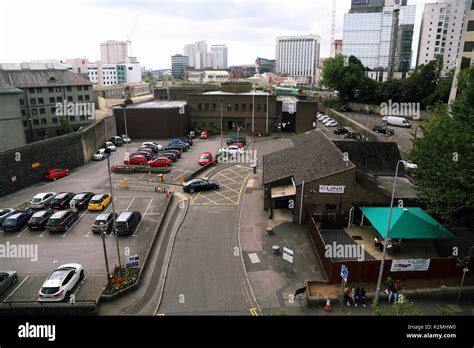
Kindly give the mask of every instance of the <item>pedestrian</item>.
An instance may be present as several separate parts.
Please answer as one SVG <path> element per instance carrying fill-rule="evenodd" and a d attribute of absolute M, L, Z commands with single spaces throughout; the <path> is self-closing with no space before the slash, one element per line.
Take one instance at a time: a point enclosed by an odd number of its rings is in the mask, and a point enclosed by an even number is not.
<path fill-rule="evenodd" d="M 356 295 L 356 289 L 354 288 L 352 288 L 350 295 L 351 300 L 357 308 Z"/>
<path fill-rule="evenodd" d="M 353 289 L 354 295 L 353 295 L 355 307 L 357 307 L 359 302 L 359 300 L 358 295 L 360 291 L 360 287 L 355 288 L 357 289 Z"/>
<path fill-rule="evenodd" d="M 344 290 L 343 295 L 343 301 L 348 305 L 346 306 L 350 307 L 350 295 L 351 293 L 349 288 L 347 286 Z"/>
<path fill-rule="evenodd" d="M 366 302 L 365 304 L 366 299 L 366 295 L 365 288 L 361 287 L 363 288 L 357 288 L 356 295 L 356 299 L 358 303 L 362 304 L 363 307 L 366 307 Z M 356 305 L 357 307 L 357 304 Z"/>
<path fill-rule="evenodd" d="M 398 285 L 394 282 L 392 282 L 388 289 L 388 303 L 390 303 L 393 298 L 393 302 L 397 301 L 398 295 L 398 290 L 399 292 Z"/>

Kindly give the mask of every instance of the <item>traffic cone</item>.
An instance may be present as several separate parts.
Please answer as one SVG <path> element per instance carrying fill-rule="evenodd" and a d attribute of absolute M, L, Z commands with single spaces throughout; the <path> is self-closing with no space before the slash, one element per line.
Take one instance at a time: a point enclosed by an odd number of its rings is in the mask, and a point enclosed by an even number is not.
<path fill-rule="evenodd" d="M 332 312 L 332 309 L 331 304 L 329 299 L 328 298 L 326 303 L 325 310 L 325 311 L 330 312 Z"/>

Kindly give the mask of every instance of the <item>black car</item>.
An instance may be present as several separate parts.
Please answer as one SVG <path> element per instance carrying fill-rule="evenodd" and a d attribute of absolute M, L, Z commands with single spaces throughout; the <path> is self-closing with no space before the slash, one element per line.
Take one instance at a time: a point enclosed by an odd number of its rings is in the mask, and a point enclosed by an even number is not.
<path fill-rule="evenodd" d="M 70 207 L 79 210 L 83 210 L 87 209 L 89 203 L 92 198 L 95 194 L 91 192 L 83 192 L 77 194 L 71 199 L 70 203 Z"/>
<path fill-rule="evenodd" d="M 160 152 L 156 155 L 159 157 L 166 157 L 173 161 L 174 162 L 176 162 L 178 158 L 176 154 L 169 152 Z"/>
<path fill-rule="evenodd" d="M 187 151 L 187 147 L 184 145 L 179 144 L 175 143 L 175 144 L 170 145 L 164 148 L 164 150 L 178 150 L 182 152 L 186 152 Z"/>
<path fill-rule="evenodd" d="M 354 110 L 349 107 L 347 106 L 342 106 L 339 110 L 339 111 L 344 112 L 351 112 Z"/>
<path fill-rule="evenodd" d="M 348 130 L 346 128 L 342 127 L 338 127 L 333 131 L 335 135 L 336 134 L 344 134 L 348 133 Z"/>
<path fill-rule="evenodd" d="M 168 149 L 163 151 L 164 152 L 172 153 L 174 154 L 179 158 L 181 158 L 182 154 L 183 153 L 179 150 L 173 149 Z"/>
<path fill-rule="evenodd" d="M 64 210 L 56 212 L 50 217 L 46 225 L 47 229 L 52 232 L 61 231 L 65 232 L 69 229 L 78 218 L 79 214 L 77 210 L 67 209 L 69 210 Z"/>
<path fill-rule="evenodd" d="M 113 220 L 114 222 L 114 216 L 116 221 L 118 214 L 117 213 L 113 213 L 109 212 L 110 213 L 102 213 L 97 216 L 93 224 L 92 228 L 92 232 L 95 233 L 99 233 L 103 231 L 107 232 L 108 233 L 112 232 L 114 225 Z"/>
<path fill-rule="evenodd" d="M 17 211 L 12 215 L 11 215 L 4 220 L 2 224 L 2 227 L 5 232 L 15 231 L 19 231 L 21 229 L 26 225 L 33 214 L 34 213 L 31 209 L 26 211 Z"/>
<path fill-rule="evenodd" d="M 241 135 L 237 136 L 233 136 L 227 139 L 226 140 L 226 144 L 229 145 L 234 144 L 232 143 L 240 142 L 244 144 L 245 146 L 247 141 L 245 136 L 244 135 Z"/>
<path fill-rule="evenodd" d="M 75 193 L 69 192 L 61 192 L 63 193 L 58 193 L 53 199 L 51 202 L 51 208 L 57 210 L 69 208 L 69 204 L 72 199 L 75 195 Z"/>
<path fill-rule="evenodd" d="M 116 146 L 122 146 L 123 144 L 123 139 L 119 136 L 114 136 L 109 139 L 110 143 L 111 142 Z"/>
<path fill-rule="evenodd" d="M 29 230 L 44 230 L 49 219 L 54 212 L 50 210 L 43 210 L 34 213 L 29 220 L 27 224 Z"/>
<path fill-rule="evenodd" d="M 197 179 L 192 179 L 188 181 L 183 184 L 183 190 L 186 192 L 193 193 L 199 191 L 211 190 L 215 190 L 219 188 L 219 184 L 216 181 L 212 180 L 208 180 L 200 178 L 195 178 Z"/>
<path fill-rule="evenodd" d="M 373 128 L 373 130 L 374 132 L 383 134 L 391 136 L 396 132 L 394 130 L 387 127 L 383 125 L 375 125 Z"/>
<path fill-rule="evenodd" d="M 129 234 L 133 234 L 137 228 L 141 220 L 141 213 L 137 211 L 131 212 L 122 212 L 116 220 L 115 229 L 117 235 Z"/>

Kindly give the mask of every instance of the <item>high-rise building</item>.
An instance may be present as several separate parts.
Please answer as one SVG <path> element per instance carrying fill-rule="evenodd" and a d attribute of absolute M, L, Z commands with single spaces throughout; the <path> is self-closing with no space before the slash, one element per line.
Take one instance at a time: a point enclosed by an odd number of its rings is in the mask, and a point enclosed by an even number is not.
<path fill-rule="evenodd" d="M 416 11 L 416 6 L 408 6 L 406 0 L 368 0 L 364 1 L 353 0 L 350 12 L 344 15 L 342 54 L 346 56 L 354 56 L 361 60 L 362 64 L 370 69 L 383 69 L 388 70 L 392 67 L 394 71 L 405 71 L 410 69 L 412 53 L 411 49 Z"/>
<path fill-rule="evenodd" d="M 471 6 L 467 8 L 465 19 L 465 28 L 467 28 L 463 35 L 463 39 L 461 45 L 462 49 L 462 53 L 460 67 L 462 69 L 466 69 L 470 67 L 470 66 L 474 64 L 474 5 L 474 1 L 471 1 Z"/>
<path fill-rule="evenodd" d="M 189 60 L 187 56 L 177 54 L 171 57 L 172 74 L 173 78 L 182 79 L 186 78 L 185 77 L 185 70 L 189 65 Z"/>
<path fill-rule="evenodd" d="M 213 55 L 213 60 L 212 65 L 213 69 L 226 69 L 228 66 L 228 49 L 226 45 L 220 44 L 222 45 L 211 45 L 211 52 Z"/>
<path fill-rule="evenodd" d="M 257 57 L 255 64 L 256 68 L 256 73 L 258 74 L 262 74 L 268 72 L 274 73 L 275 71 L 276 64 L 276 60 L 274 60 L 263 58 Z"/>
<path fill-rule="evenodd" d="M 284 36 L 276 38 L 276 72 L 281 73 L 285 73 L 293 77 L 304 78 L 299 80 L 303 81 L 305 80 L 310 84 L 314 84 L 316 81 L 316 72 L 319 63 L 320 49 L 320 37 L 317 35 L 305 35 L 303 36 Z"/>
<path fill-rule="evenodd" d="M 128 43 L 124 41 L 107 40 L 109 41 L 100 44 L 101 50 L 101 61 L 105 64 L 119 64 L 127 62 L 128 54 Z"/>
<path fill-rule="evenodd" d="M 196 45 L 194 44 L 188 44 L 184 46 L 184 50 L 183 51 L 185 57 L 186 55 L 189 59 L 189 66 L 192 67 L 196 67 L 196 52 L 197 54 Z"/>
<path fill-rule="evenodd" d="M 337 39 L 332 43 L 334 55 L 341 54 L 342 52 L 342 41 L 341 39 Z"/>
<path fill-rule="evenodd" d="M 443 61 L 443 74 L 456 67 L 457 59 L 458 55 L 461 51 L 461 44 L 463 32 L 463 19 L 466 6 L 466 0 L 445 0 L 438 3 L 431 3 L 425 4 L 421 25 L 417 59 L 417 65 L 426 64 L 438 57 L 442 57 Z"/>

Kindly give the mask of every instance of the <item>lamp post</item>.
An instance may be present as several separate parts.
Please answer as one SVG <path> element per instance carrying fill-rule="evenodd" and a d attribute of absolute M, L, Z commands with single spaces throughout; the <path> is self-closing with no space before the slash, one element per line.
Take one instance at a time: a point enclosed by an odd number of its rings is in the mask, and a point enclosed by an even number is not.
<path fill-rule="evenodd" d="M 254 129 L 255 121 L 255 88 L 253 85 L 252 92 L 252 133 L 256 132 L 255 131 Z"/>
<path fill-rule="evenodd" d="M 120 106 L 123 108 L 124 112 L 124 121 L 125 133 L 128 137 L 128 133 L 127 118 L 126 109 L 127 105 L 133 104 L 132 98 L 131 100 L 129 94 L 125 94 L 125 101 Z M 129 152 L 128 141 L 126 144 L 126 148 L 127 152 Z"/>
<path fill-rule="evenodd" d="M 101 233 L 102 240 L 104 253 L 105 261 L 107 276 L 107 288 L 110 294 L 111 281 L 110 276 L 110 272 L 109 268 L 107 252 L 106 247 L 105 238 L 106 230 L 102 230 Z"/>
<path fill-rule="evenodd" d="M 474 246 L 471 246 L 469 250 L 469 257 L 466 264 L 463 269 L 463 274 L 461 283 L 458 294 L 457 301 L 458 302 L 459 302 L 463 285 L 463 284 L 465 277 L 466 273 L 469 271 L 468 267 L 470 260 L 472 256 L 472 251 L 474 247 Z"/>
<path fill-rule="evenodd" d="M 398 174 L 398 169 L 401 162 L 406 168 L 410 168 L 414 169 L 417 168 L 417 165 L 400 159 L 397 163 L 392 192 L 389 213 L 386 234 L 384 241 L 382 257 L 377 284 L 375 296 L 375 303 L 379 303 L 380 291 L 384 269 L 384 265 L 386 256 L 391 219 L 392 214 L 394 197 L 395 195 L 396 181 Z"/>
<path fill-rule="evenodd" d="M 116 243 L 118 260 L 120 269 L 122 268 L 122 265 L 121 261 L 119 244 L 118 240 L 118 236 L 115 229 L 116 220 L 114 202 L 114 197 L 111 176 L 110 157 L 110 149 L 106 148 L 105 151 L 109 156 L 107 156 L 108 171 L 109 181 L 109 187 L 111 195 L 111 199 L 113 216 L 113 220 L 114 232 Z"/>
<path fill-rule="evenodd" d="M 221 100 L 220 103 L 220 113 L 221 119 L 220 123 L 221 133 L 221 145 L 220 147 L 222 150 L 223 146 L 223 104 L 223 100 Z"/>

